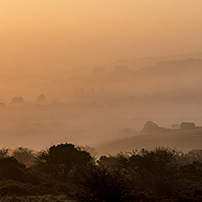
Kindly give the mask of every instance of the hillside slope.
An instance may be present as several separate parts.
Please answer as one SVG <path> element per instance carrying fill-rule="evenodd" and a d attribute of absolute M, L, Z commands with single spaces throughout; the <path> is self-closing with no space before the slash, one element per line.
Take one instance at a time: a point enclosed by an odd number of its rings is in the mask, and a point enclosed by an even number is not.
<path fill-rule="evenodd" d="M 188 151 L 194 149 L 201 149 L 202 147 L 202 129 L 200 128 L 201 129 L 187 130 L 172 130 L 164 132 L 152 134 L 142 135 L 137 136 L 113 141 L 100 145 L 97 147 L 97 151 L 99 155 L 114 154 L 116 154 L 122 151 L 123 152 L 129 152 L 136 149 L 146 148 L 151 149 L 155 147 L 168 147 L 179 150 Z"/>

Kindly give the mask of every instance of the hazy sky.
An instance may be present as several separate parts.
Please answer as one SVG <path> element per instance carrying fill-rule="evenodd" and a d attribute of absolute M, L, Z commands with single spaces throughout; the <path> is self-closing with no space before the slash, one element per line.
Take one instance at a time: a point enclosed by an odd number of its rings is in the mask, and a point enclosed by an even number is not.
<path fill-rule="evenodd" d="M 201 22 L 202 16 L 202 1 L 196 0 L 91 0 L 0 0 L 0 65 L 1 73 L 17 70 L 30 70 L 31 72 L 52 70 L 98 64 L 114 61 L 121 59 L 133 59 L 137 57 L 177 54 L 202 51 L 202 26 Z"/>

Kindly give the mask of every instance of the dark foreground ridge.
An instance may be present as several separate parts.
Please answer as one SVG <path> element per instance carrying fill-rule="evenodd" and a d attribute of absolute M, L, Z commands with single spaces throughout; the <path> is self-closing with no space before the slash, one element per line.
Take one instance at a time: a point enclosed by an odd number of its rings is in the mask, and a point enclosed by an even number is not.
<path fill-rule="evenodd" d="M 48 149 L 35 154 L 30 150 L 26 148 L 19 148 L 13 151 L 12 155 L 8 155 L 8 149 L 4 149 L 0 150 L 0 200 L 5 202 L 10 201 L 58 201 L 99 202 L 181 202 L 197 202 L 202 201 L 202 150 L 193 150 L 185 153 L 168 148 L 156 148 L 152 150 L 143 149 L 139 150 L 135 150 L 129 153 L 122 153 L 112 156 L 102 156 L 97 160 L 87 151 L 90 151 L 88 147 L 79 147 L 68 143 L 52 146 Z"/>

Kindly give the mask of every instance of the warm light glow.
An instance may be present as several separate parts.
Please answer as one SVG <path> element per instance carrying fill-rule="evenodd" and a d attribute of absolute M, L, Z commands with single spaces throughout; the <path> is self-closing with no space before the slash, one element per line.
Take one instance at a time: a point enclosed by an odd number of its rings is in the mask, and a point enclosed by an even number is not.
<path fill-rule="evenodd" d="M 202 31 L 202 1 L 198 0 L 0 0 L 0 131 L 0 148 L 7 147 L 25 146 L 36 149 L 44 148 L 57 143 L 70 141 L 84 145 L 88 144 L 95 145 L 110 140 L 139 135 L 143 125 L 147 121 L 153 121 L 163 127 L 178 126 L 182 121 L 193 122 L 197 125 L 202 126 L 202 94 L 202 83 L 201 79 L 202 71 L 202 39 L 201 35 Z M 185 145 L 182 149 L 189 147 Z"/>
<path fill-rule="evenodd" d="M 83 66 L 104 63 L 121 59 L 132 59 L 137 57 L 176 54 L 200 51 L 202 42 L 201 36 L 202 28 L 200 20 L 202 17 L 201 9 L 202 1 L 166 1 L 156 0 L 152 1 L 144 0 L 110 0 L 106 1 L 88 0 L 83 1 L 79 0 L 70 1 L 60 0 L 61 1 L 48 0 L 39 1 L 33 0 L 21 0 L 17 1 L 13 0 L 2 0 L 0 3 L 0 48 L 1 57 L 0 64 L 2 71 L 8 71 L 14 69 L 28 69 L 32 71 L 62 68 L 70 68 L 73 66 Z"/>

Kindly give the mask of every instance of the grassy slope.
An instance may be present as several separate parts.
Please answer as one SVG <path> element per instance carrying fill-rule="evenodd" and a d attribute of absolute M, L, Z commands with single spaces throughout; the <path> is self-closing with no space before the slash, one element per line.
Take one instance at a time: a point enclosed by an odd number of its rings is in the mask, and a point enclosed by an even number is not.
<path fill-rule="evenodd" d="M 200 128 L 201 129 L 187 130 L 174 130 L 162 132 L 161 133 L 149 134 L 143 135 L 143 134 L 133 137 L 123 139 L 115 140 L 115 141 L 104 144 L 98 146 L 97 149 L 99 155 L 108 154 L 112 154 L 112 155 L 120 152 L 121 151 L 125 152 L 129 152 L 136 149 L 147 148 L 151 149 L 155 147 L 168 147 L 179 150 L 188 151 L 194 149 L 202 149 L 202 129 Z"/>

